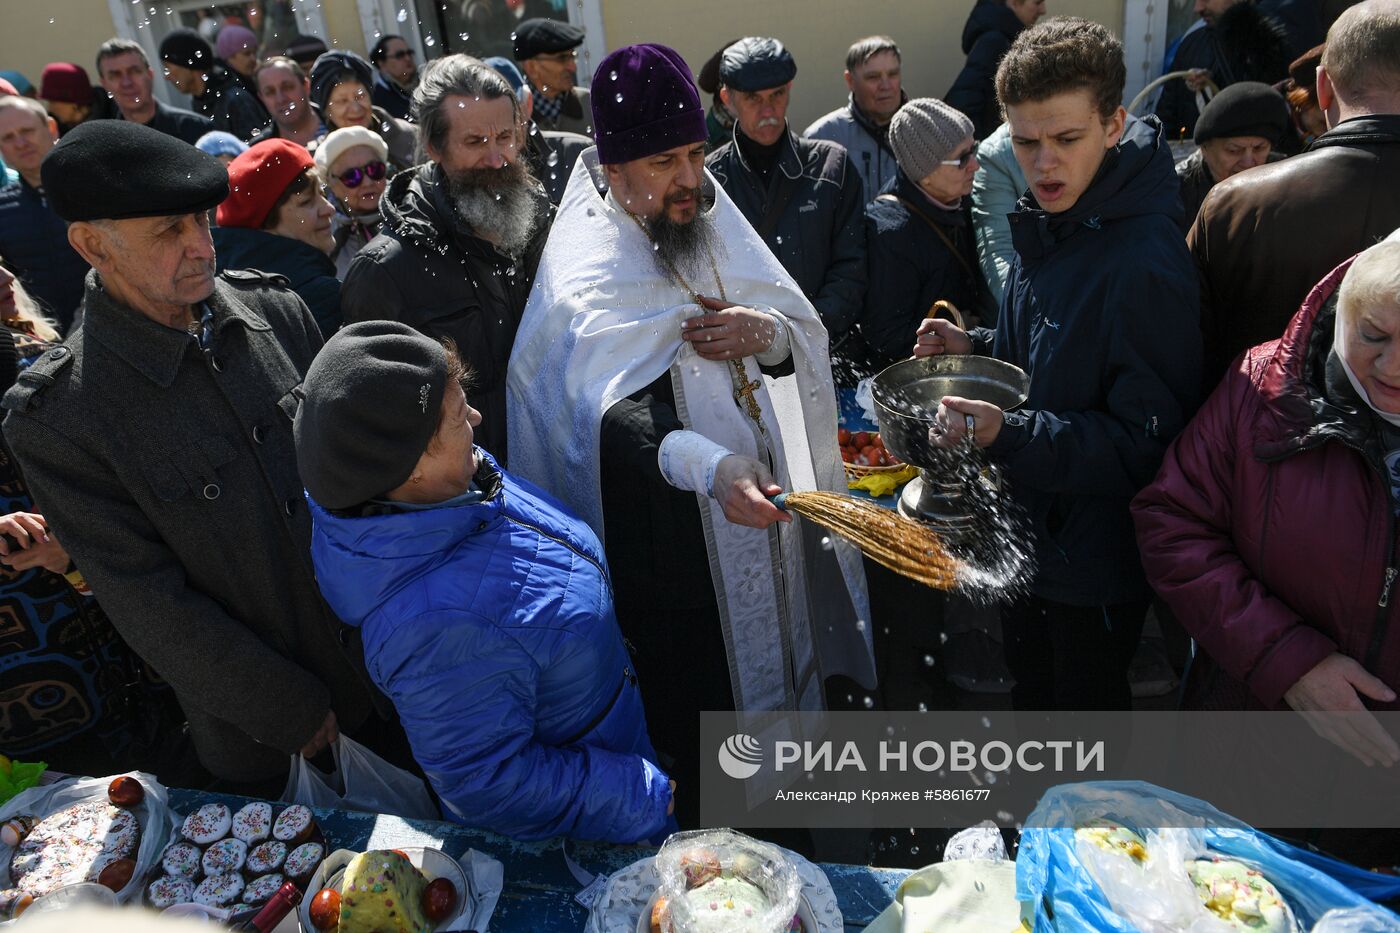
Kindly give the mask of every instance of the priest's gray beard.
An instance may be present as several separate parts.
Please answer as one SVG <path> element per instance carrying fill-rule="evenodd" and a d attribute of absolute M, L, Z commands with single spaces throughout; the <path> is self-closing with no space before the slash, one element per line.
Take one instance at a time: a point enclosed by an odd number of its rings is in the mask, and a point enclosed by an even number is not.
<path fill-rule="evenodd" d="M 539 185 L 523 164 L 507 162 L 502 168 L 466 169 L 446 175 L 449 190 L 458 221 L 471 235 L 491 239 L 500 251 L 512 256 L 521 256 L 539 225 L 540 215 L 535 189 Z"/>
<path fill-rule="evenodd" d="M 675 269 L 688 281 L 698 284 L 696 280 L 707 281 L 711 271 L 711 259 L 721 251 L 720 244 L 710 213 L 697 209 L 694 219 L 687 223 L 676 223 L 670 219 L 667 209 L 669 197 L 660 214 L 649 222 L 649 230 L 659 271 L 669 277 Z M 692 193 L 698 206 L 701 202 L 699 189 Z"/>

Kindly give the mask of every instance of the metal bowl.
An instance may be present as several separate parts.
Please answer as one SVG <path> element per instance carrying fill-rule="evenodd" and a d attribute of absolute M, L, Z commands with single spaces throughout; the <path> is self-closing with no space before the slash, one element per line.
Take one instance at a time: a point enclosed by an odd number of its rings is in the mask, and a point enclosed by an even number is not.
<path fill-rule="evenodd" d="M 930 466 L 933 458 L 929 435 L 941 398 L 950 395 L 989 402 L 1004 410 L 1016 408 L 1027 399 L 1030 381 L 1028 374 L 1016 366 L 990 357 L 968 354 L 944 355 L 909 359 L 891 365 L 874 377 L 872 388 L 879 428 L 886 448 L 908 463 L 924 467 Z"/>

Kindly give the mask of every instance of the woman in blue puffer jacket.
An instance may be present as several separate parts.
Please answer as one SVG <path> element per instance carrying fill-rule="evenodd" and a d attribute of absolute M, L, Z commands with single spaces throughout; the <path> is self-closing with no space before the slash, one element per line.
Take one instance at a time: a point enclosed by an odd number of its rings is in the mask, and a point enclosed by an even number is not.
<path fill-rule="evenodd" d="M 361 629 L 367 670 L 395 705 L 418 761 L 450 814 L 460 822 L 524 840 L 558 835 L 622 843 L 651 839 L 674 827 L 671 783 L 659 768 L 646 729 L 640 692 L 618 627 L 601 544 L 588 527 L 542 490 L 501 470 L 471 439 L 480 419 L 461 389 L 463 365 L 454 351 L 395 321 L 367 321 L 344 328 L 328 341 L 307 374 L 295 428 L 298 461 L 313 515 L 313 561 L 323 596 L 344 623 Z"/>

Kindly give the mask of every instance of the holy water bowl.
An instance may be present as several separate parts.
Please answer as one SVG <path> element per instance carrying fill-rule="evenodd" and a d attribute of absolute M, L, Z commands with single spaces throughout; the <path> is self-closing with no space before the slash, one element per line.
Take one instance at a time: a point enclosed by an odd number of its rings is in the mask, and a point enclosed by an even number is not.
<path fill-rule="evenodd" d="M 985 356 L 962 354 L 908 359 L 887 367 L 874 378 L 871 389 L 884 446 L 904 461 L 920 468 L 922 474 L 906 486 L 898 502 L 901 514 L 929 522 L 949 533 L 959 533 L 969 525 L 961 481 L 957 477 L 955 454 L 932 446 L 930 435 L 941 399 L 949 395 L 988 402 L 1006 411 L 1024 403 L 1029 389 L 1029 375 L 1014 365 Z"/>

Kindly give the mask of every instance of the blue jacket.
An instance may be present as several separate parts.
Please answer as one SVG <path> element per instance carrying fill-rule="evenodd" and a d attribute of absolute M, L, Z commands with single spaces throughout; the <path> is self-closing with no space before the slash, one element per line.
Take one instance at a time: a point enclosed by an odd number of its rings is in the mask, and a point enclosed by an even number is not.
<path fill-rule="evenodd" d="M 961 42 L 967 60 L 945 97 L 945 102 L 963 113 L 973 121 L 975 139 L 984 140 L 1003 122 L 995 89 L 995 76 L 998 65 L 1016 37 L 1026 27 L 1003 0 L 978 0 L 966 21 Z"/>
<path fill-rule="evenodd" d="M 1027 509 L 1035 533 L 1038 573 L 1031 590 L 1046 599 L 1082 607 L 1146 599 L 1150 592 L 1140 564 L 1128 503 L 1156 474 L 1168 444 L 1191 417 L 1198 402 L 1202 353 L 1197 275 L 1179 228 L 1181 208 L 1172 158 L 1156 120 L 1129 119 L 1123 137 L 1077 204 L 1061 214 L 1046 213 L 1027 196 L 1010 219 L 1016 253 L 995 335 L 993 355 L 1030 373 L 1030 398 L 1020 410 L 1007 413 L 1004 427 L 987 453 L 1005 465 L 1013 496 Z"/>
<path fill-rule="evenodd" d="M 66 332 L 83 297 L 88 264 L 70 245 L 67 238 L 67 224 L 49 206 L 45 197 L 21 177 L 18 182 L 0 189 L 0 255 L 17 274 L 31 295 L 40 302 L 45 313 L 57 321 L 60 331 Z"/>
<path fill-rule="evenodd" d="M 212 232 L 218 271 L 253 269 L 286 277 L 289 286 L 305 302 L 315 319 L 323 339 L 327 339 L 339 329 L 343 321 L 340 304 L 341 283 L 336 274 L 336 266 L 332 259 L 309 244 L 263 230 L 239 227 L 215 227 Z"/>
<path fill-rule="evenodd" d="M 314 565 L 324 597 L 345 624 L 361 628 L 366 666 L 375 684 L 394 702 L 416 758 L 449 812 L 460 822 L 521 839 L 565 836 L 622 843 L 646 840 L 672 824 L 666 813 L 671 794 L 647 734 L 641 696 L 616 620 L 602 546 L 588 527 L 542 490 L 501 470 L 482 451 L 476 480 L 486 497 L 474 504 L 360 515 L 327 512 L 312 500 Z"/>

